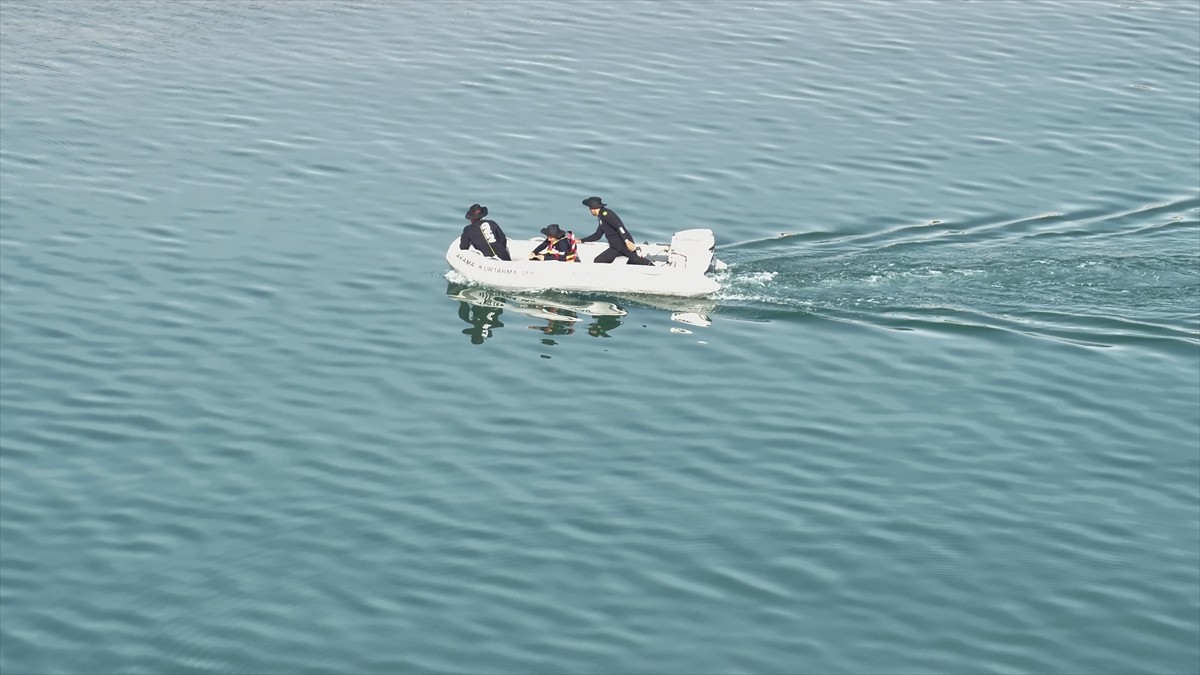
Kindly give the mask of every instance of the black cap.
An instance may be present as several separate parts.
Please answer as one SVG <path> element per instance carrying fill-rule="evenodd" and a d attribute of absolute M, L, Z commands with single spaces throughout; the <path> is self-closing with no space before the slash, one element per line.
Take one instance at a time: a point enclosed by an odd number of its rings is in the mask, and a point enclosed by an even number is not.
<path fill-rule="evenodd" d="M 487 216 L 488 212 L 488 208 L 477 203 L 471 206 L 465 214 L 465 218 L 473 221 Z"/>
<path fill-rule="evenodd" d="M 565 233 L 558 224 L 551 224 L 546 227 L 541 229 L 541 233 L 549 237 L 560 238 L 564 237 Z"/>
<path fill-rule="evenodd" d="M 590 208 L 601 208 L 606 206 L 602 201 L 600 197 L 596 196 L 592 196 L 582 201 L 582 204 Z"/>

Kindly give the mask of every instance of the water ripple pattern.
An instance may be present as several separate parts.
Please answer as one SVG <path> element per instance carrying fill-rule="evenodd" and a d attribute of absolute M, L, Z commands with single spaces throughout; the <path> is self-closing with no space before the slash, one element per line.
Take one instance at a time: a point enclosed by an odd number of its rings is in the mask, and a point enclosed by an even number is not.
<path fill-rule="evenodd" d="M 0 2 L 0 673 L 1200 673 L 1200 65 L 1200 7 L 1190 0 L 1103 0 L 1004 2 L 336 2 L 39 2 Z M 643 241 L 703 226 L 717 233 L 722 291 L 702 300 L 492 291 L 448 273 L 443 255 L 471 202 L 485 203 L 511 237 L 530 237 L 551 221 L 585 235 L 594 226 L 579 200 L 599 193 Z"/>

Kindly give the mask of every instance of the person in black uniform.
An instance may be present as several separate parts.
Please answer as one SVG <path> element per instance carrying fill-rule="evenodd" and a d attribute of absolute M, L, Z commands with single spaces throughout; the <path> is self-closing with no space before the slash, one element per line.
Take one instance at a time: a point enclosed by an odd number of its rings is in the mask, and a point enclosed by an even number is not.
<path fill-rule="evenodd" d="M 601 236 L 605 237 L 609 247 L 594 259 L 594 263 L 611 263 L 619 256 L 626 256 L 628 264 L 641 265 L 653 265 L 651 261 L 639 255 L 632 237 L 616 214 L 603 203 L 600 197 L 592 196 L 582 201 L 582 204 L 588 207 L 593 215 L 598 218 L 598 228 L 594 233 L 580 239 L 581 242 L 591 242 L 599 240 Z"/>
<path fill-rule="evenodd" d="M 470 222 L 464 229 L 460 239 L 460 250 L 466 250 L 472 246 L 487 256 L 495 257 L 507 261 L 511 260 L 507 245 L 507 239 L 503 231 L 495 221 L 485 218 L 488 213 L 488 208 L 474 203 L 464 215 Z"/>

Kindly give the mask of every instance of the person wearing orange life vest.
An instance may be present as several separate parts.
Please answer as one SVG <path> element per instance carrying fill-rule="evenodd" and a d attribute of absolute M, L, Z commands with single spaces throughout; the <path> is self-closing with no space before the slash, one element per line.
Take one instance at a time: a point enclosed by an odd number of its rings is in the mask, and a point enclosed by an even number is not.
<path fill-rule="evenodd" d="M 551 224 L 540 231 L 548 237 L 536 247 L 529 255 L 529 260 L 546 260 L 555 261 L 578 262 L 577 253 L 577 240 L 572 231 L 564 232 L 558 224 Z"/>
<path fill-rule="evenodd" d="M 507 245 L 506 235 L 495 221 L 485 218 L 488 213 L 487 207 L 476 204 L 472 204 L 465 216 L 469 223 L 464 229 L 460 239 L 460 250 L 467 250 L 472 247 L 480 251 L 486 256 L 495 257 L 505 261 L 511 260 Z"/>

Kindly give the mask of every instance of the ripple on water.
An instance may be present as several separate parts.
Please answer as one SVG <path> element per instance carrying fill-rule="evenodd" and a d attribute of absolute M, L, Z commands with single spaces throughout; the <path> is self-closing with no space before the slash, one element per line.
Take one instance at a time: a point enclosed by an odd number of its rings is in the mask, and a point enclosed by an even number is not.
<path fill-rule="evenodd" d="M 230 6 L 151 2 L 129 7 L 72 3 L 5 5 L 0 66 L 0 307 L 1 671 L 718 672 L 1196 672 L 1198 501 L 1196 160 L 1182 139 L 1195 136 L 1197 10 L 1187 3 L 914 5 L 626 3 L 617 40 L 608 6 L 552 3 Z M 626 313 L 581 319 L 558 333 L 519 311 L 540 298 L 506 298 L 486 339 L 447 294 L 443 252 L 469 202 L 486 203 L 511 236 L 528 237 L 549 221 L 591 232 L 580 198 L 601 193 L 643 240 L 695 225 L 713 227 L 727 263 L 720 294 L 697 306 L 598 296 Z"/>

